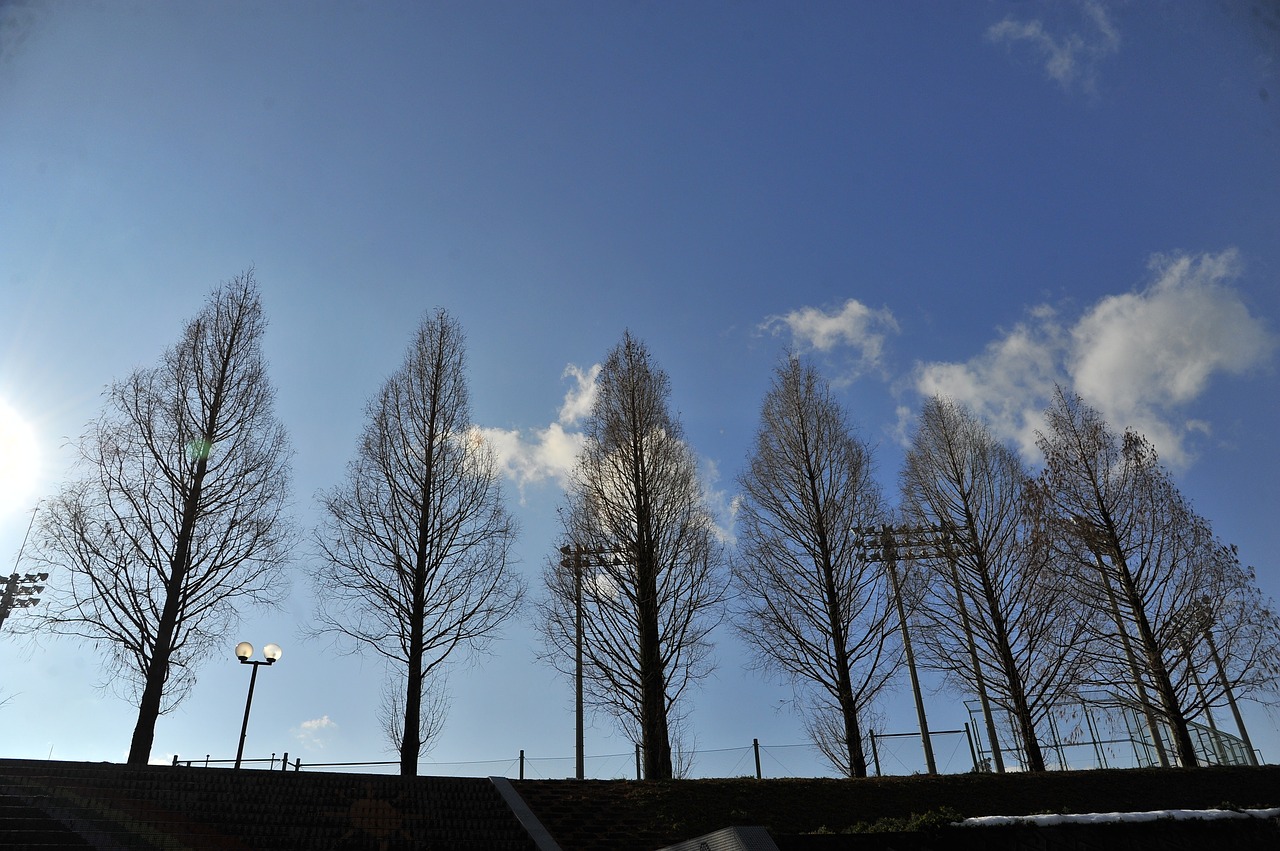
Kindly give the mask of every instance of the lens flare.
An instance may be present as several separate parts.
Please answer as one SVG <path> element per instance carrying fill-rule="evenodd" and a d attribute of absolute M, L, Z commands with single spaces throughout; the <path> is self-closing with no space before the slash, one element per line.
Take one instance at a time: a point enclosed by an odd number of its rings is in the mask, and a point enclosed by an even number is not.
<path fill-rule="evenodd" d="M 33 500 L 40 469 L 39 447 L 34 431 L 28 423 L 4 401 L 0 399 L 0 513 L 28 509 Z"/>

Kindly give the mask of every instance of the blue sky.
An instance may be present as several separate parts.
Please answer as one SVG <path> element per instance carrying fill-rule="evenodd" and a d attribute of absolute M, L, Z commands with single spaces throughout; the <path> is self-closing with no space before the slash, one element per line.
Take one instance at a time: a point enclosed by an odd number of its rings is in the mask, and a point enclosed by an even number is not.
<path fill-rule="evenodd" d="M 660 362 L 725 526 L 771 370 L 786 346 L 812 356 L 875 448 L 880 481 L 893 494 L 904 436 L 925 392 L 946 392 L 974 406 L 1010 444 L 1026 448 L 1055 382 L 1080 391 L 1118 428 L 1133 425 L 1151 437 L 1200 512 L 1256 567 L 1265 592 L 1280 594 L 1276 421 L 1280 296 L 1280 40 L 1276 13 L 1236 0 L 1218 4 L 1065 2 L 866 3 L 8 3 L 0 6 L 0 430 L 0 557 L 12 566 L 34 505 L 68 475 L 68 443 L 97 412 L 105 385 L 157 360 L 213 286 L 254 264 L 271 324 L 266 344 L 279 410 L 295 447 L 295 517 L 304 530 L 315 522 L 314 493 L 339 482 L 363 424 L 363 405 L 398 364 L 422 314 L 443 306 L 468 333 L 473 415 L 501 451 L 522 533 L 515 552 L 535 594 L 540 567 L 559 544 L 555 519 L 591 369 L 629 328 Z M 300 549 L 285 609 L 248 617 L 181 706 L 158 724 L 154 757 L 234 756 L 248 675 L 230 653 L 237 639 L 282 644 L 284 658 L 258 682 L 247 755 L 287 751 L 309 762 L 388 759 L 375 719 L 382 673 L 377 665 L 298 638 L 311 606 L 306 578 L 314 555 Z M 486 656 L 452 672 L 452 715 L 428 762 L 496 760 L 456 771 L 502 773 L 523 747 L 541 777 L 572 773 L 571 687 L 533 660 L 533 627 L 514 622 Z M 129 704 L 96 691 L 97 659 L 88 648 L 49 639 L 33 649 L 3 637 L 0 688 L 7 694 L 5 756 L 123 760 L 135 716 Z M 717 633 L 719 670 L 693 698 L 692 728 L 709 773 L 749 773 L 738 748 L 803 744 L 802 722 L 784 708 L 791 691 L 744 669 L 743 649 L 727 629 Z M 1251 705 L 1251 733 L 1268 760 L 1280 759 L 1277 717 Z M 804 749 L 769 749 L 764 771 L 806 773 L 822 769 Z M 588 731 L 587 754 L 626 753 L 630 746 L 600 717 Z M 952 730 L 965 720 L 951 694 L 930 697 L 931 726 Z M 883 708 L 886 731 L 914 729 L 904 684 Z"/>

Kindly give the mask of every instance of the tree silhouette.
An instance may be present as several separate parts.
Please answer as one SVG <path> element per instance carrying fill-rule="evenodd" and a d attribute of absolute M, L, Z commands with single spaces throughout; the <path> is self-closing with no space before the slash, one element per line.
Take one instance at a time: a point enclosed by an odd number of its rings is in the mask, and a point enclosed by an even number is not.
<path fill-rule="evenodd" d="M 148 762 L 158 716 L 178 703 L 193 685 L 195 664 L 224 638 L 244 605 L 277 602 L 287 590 L 281 573 L 295 536 L 284 512 L 289 493 L 289 451 L 284 428 L 276 421 L 261 345 L 266 323 L 252 269 L 216 289 L 157 367 L 139 370 L 108 388 L 104 410 L 77 443 L 81 478 L 64 486 L 41 515 L 36 557 L 69 583 L 48 598 L 40 620 L 52 630 L 86 639 L 103 651 L 114 682 L 133 688 L 140 710 L 127 757 L 131 765 Z"/>
<path fill-rule="evenodd" d="M 681 700 L 689 686 L 709 672 L 709 633 L 719 621 L 724 592 L 722 551 L 698 481 L 695 460 L 667 406 L 668 378 L 653 362 L 646 347 L 627 333 L 606 359 L 599 375 L 596 399 L 584 427 L 585 440 L 561 516 L 569 552 L 598 554 L 585 567 L 582 560 L 554 558 L 544 575 L 548 595 L 540 608 L 547 660 L 563 672 L 572 672 L 578 626 L 578 590 L 582 596 L 583 677 L 587 700 L 618 718 L 626 734 L 642 746 L 646 779 L 665 779 L 673 777 L 672 735 L 682 715 Z"/>
<path fill-rule="evenodd" d="M 420 324 L 402 365 L 367 407 L 367 424 L 344 483 L 321 498 L 326 521 L 314 536 L 325 561 L 314 577 L 317 604 L 315 633 L 334 636 L 342 647 L 376 653 L 389 663 L 404 692 L 385 699 L 383 712 L 400 714 L 398 722 L 384 718 L 384 727 L 400 752 L 401 774 L 413 775 L 431 733 L 440 727 L 444 704 L 428 687 L 457 649 L 479 649 L 518 608 L 524 587 L 511 568 L 508 552 L 518 530 L 504 506 L 495 456 L 470 421 L 463 334 L 459 324 L 441 309 Z"/>

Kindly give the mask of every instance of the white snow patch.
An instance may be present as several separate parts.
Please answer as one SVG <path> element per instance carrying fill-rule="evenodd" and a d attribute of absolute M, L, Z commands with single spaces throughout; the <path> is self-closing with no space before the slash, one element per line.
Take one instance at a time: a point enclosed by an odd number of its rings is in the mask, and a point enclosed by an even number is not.
<path fill-rule="evenodd" d="M 1091 824 L 1121 822 L 1146 822 L 1162 819 L 1185 820 L 1196 819 L 1209 820 L 1214 819 L 1247 818 L 1273 819 L 1280 818 L 1280 807 L 1271 809 L 1237 810 L 1210 809 L 1206 810 L 1185 810 L 1177 809 L 1156 811 L 1018 816 L 993 816 L 969 818 L 956 824 L 967 827 L 978 827 L 1020 824 L 1032 824 L 1038 826 L 1050 826 L 1066 824 Z"/>

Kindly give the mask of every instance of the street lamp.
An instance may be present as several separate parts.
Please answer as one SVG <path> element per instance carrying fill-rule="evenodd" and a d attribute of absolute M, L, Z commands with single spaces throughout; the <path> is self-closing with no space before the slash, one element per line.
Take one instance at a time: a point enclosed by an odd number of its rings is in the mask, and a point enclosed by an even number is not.
<path fill-rule="evenodd" d="M 235 646 L 235 654 L 241 663 L 253 666 L 237 753 L 234 768 L 240 768 L 258 667 L 262 665 L 270 666 L 280 659 L 282 655 L 281 647 L 273 643 L 267 644 L 262 651 L 265 661 L 255 661 L 251 659 L 254 649 L 251 643 L 241 642 Z"/>

